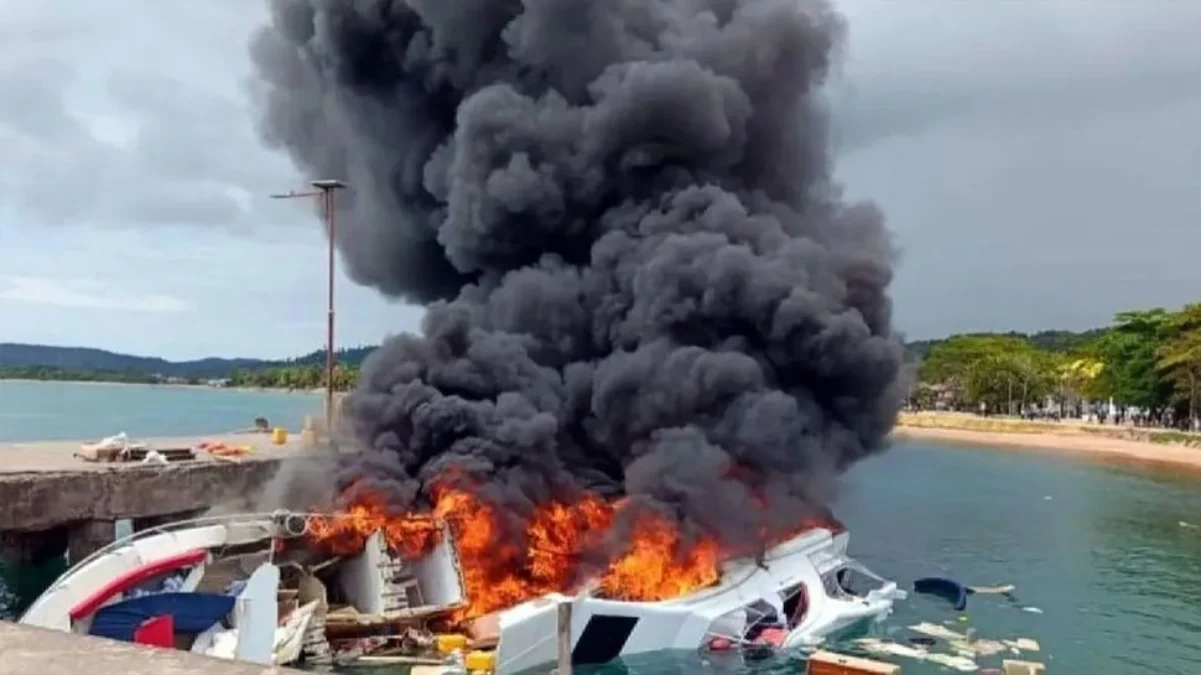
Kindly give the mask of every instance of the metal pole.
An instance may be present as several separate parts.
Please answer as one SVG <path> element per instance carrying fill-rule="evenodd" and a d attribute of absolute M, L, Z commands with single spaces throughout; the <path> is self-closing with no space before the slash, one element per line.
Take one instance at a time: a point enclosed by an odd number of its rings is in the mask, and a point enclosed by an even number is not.
<path fill-rule="evenodd" d="M 325 412 L 326 422 L 326 433 L 331 434 L 333 430 L 334 370 L 335 360 L 334 334 L 335 318 L 335 229 L 336 225 L 334 203 L 334 193 L 332 188 L 323 188 L 323 199 L 325 210 L 325 218 L 328 230 L 327 299 L 328 308 L 327 319 L 326 408 Z"/>
<path fill-rule="evenodd" d="M 555 675 L 572 675 L 572 651 L 571 647 L 572 619 L 572 601 L 560 599 L 557 608 L 557 644 L 558 666 Z"/>
<path fill-rule="evenodd" d="M 325 371 L 326 387 L 325 416 L 327 434 L 332 432 L 333 418 L 335 347 L 334 342 L 335 306 L 335 274 L 336 262 L 335 247 L 336 225 L 334 191 L 346 187 L 346 184 L 338 180 L 324 179 L 309 182 L 316 190 L 302 193 L 292 191 L 285 194 L 272 194 L 272 198 L 280 199 L 321 197 L 322 218 L 327 229 L 328 240 L 327 281 L 327 330 L 326 367 Z"/>

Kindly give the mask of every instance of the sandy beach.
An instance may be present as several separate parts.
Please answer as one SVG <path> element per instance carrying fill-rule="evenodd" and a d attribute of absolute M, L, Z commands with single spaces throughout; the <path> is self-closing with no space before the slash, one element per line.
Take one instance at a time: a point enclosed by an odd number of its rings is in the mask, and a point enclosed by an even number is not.
<path fill-rule="evenodd" d="M 1180 466 L 1201 471 L 1201 435 L 1163 430 L 1094 425 L 1079 423 L 1029 422 L 1011 418 L 982 418 L 974 415 L 951 413 L 902 413 L 894 432 L 894 438 L 938 441 L 1019 449 L 1055 451 L 1109 458 L 1122 458 L 1138 462 Z"/>

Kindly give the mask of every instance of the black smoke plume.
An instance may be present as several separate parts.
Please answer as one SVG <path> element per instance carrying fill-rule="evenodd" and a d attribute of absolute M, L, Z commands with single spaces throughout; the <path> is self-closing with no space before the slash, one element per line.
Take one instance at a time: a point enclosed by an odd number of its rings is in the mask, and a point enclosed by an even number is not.
<path fill-rule="evenodd" d="M 252 41 L 264 137 L 312 177 L 344 178 L 352 187 L 342 209 L 338 245 L 353 279 L 393 297 L 429 304 L 421 334 L 391 338 L 370 356 L 346 409 L 362 451 L 349 462 L 349 476 L 369 479 L 400 506 L 420 505 L 437 477 L 455 474 L 518 521 L 534 504 L 583 490 L 626 495 L 674 514 L 686 529 L 744 542 L 763 520 L 776 533 L 824 507 L 837 473 L 883 447 L 901 401 L 901 350 L 891 328 L 892 249 L 880 212 L 870 204 L 846 204 L 832 178 L 826 116 L 817 96 L 845 31 L 829 4 L 812 0 L 275 0 L 271 22 Z"/>

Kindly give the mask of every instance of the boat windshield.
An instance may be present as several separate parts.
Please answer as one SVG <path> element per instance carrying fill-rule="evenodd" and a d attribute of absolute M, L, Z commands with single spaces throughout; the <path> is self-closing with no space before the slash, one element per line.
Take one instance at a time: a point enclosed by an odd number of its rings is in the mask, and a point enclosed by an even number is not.
<path fill-rule="evenodd" d="M 849 561 L 846 565 L 838 567 L 822 575 L 823 586 L 828 595 L 835 598 L 858 597 L 864 597 L 871 591 L 882 587 L 886 581 L 857 562 Z"/>

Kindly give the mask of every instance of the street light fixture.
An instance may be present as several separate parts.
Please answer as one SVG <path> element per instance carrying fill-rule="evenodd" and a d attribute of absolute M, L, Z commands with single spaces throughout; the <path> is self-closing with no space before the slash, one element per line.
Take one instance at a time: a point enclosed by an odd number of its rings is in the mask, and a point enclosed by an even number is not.
<path fill-rule="evenodd" d="M 283 194 L 272 194 L 271 197 L 277 199 L 306 198 L 320 197 L 322 207 L 322 216 L 328 235 L 327 292 L 327 327 L 325 416 L 327 433 L 332 433 L 333 413 L 335 353 L 334 340 L 334 323 L 335 311 L 334 290 L 335 268 L 335 240 L 336 226 L 334 194 L 336 190 L 348 187 L 344 182 L 334 179 L 311 180 L 310 185 L 316 189 L 312 191 L 300 192 L 291 191 Z"/>

